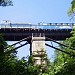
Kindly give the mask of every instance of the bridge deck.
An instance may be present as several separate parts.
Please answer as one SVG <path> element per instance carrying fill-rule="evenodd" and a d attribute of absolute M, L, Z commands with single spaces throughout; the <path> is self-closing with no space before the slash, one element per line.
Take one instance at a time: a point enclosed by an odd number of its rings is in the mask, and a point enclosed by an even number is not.
<path fill-rule="evenodd" d="M 72 35 L 70 33 L 72 29 L 42 29 L 28 28 L 1 28 L 0 30 L 0 34 L 2 34 L 6 42 L 7 41 L 18 41 L 29 36 L 32 36 L 32 32 L 33 33 L 37 34 L 36 33 L 40 34 L 41 33 L 45 35 L 47 37 L 51 38 L 55 40 L 64 40 Z"/>

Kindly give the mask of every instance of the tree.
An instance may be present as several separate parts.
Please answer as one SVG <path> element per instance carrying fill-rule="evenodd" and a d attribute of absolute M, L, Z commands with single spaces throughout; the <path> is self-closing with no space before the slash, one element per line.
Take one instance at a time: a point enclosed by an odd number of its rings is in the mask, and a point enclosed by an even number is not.
<path fill-rule="evenodd" d="M 70 19 L 74 19 L 75 15 L 75 0 L 73 0 L 71 3 L 71 5 L 68 11 L 68 16 L 72 18 Z"/>
<path fill-rule="evenodd" d="M 75 50 L 72 50 L 75 49 L 75 30 L 74 28 L 72 32 L 71 33 L 72 35 L 69 39 L 68 37 L 65 41 L 61 42 L 69 47 L 68 48 L 62 47 L 64 46 L 59 46 L 61 50 L 62 49 L 68 52 L 73 55 L 74 55 L 74 56 L 70 56 L 66 54 L 62 53 L 58 51 L 55 52 L 56 57 L 55 58 L 54 63 L 54 67 L 55 71 L 54 75 L 75 75 L 75 54 Z M 69 49 L 72 48 L 73 48 L 73 49 Z"/>
<path fill-rule="evenodd" d="M 12 6 L 13 5 L 12 0 L 0 0 L 0 6 Z"/>
<path fill-rule="evenodd" d="M 71 2 L 72 6 L 72 10 L 75 11 L 75 0 L 74 0 Z"/>
<path fill-rule="evenodd" d="M 40 67 L 38 65 L 34 65 L 33 62 L 33 58 L 31 55 L 28 59 L 28 60 L 29 61 L 25 60 L 24 56 L 22 59 L 18 59 L 16 55 L 16 53 L 18 52 L 14 51 L 13 52 L 11 50 L 14 49 L 14 48 L 8 45 L 4 40 L 0 34 L 0 75 L 40 75 L 41 74 Z M 12 52 L 8 52 L 10 51 Z"/>

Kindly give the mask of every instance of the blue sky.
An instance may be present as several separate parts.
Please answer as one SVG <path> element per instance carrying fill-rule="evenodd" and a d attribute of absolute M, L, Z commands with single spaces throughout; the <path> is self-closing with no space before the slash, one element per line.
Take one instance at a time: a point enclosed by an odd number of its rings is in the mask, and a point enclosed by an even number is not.
<path fill-rule="evenodd" d="M 65 22 L 72 22 L 68 19 L 70 19 L 67 14 L 68 9 L 70 6 L 70 4 L 72 0 L 11 0 L 13 1 L 13 5 L 15 6 L 5 7 L 0 7 L 0 21 L 3 20 L 10 20 L 12 22 L 18 22 L 29 23 L 36 24 L 40 22 L 51 23 L 53 23 L 58 22 L 56 23 Z M 29 53 L 29 45 L 26 46 L 18 50 L 19 51 L 18 53 L 19 57 L 20 57 L 25 55 L 26 57 Z M 51 56 L 53 53 L 53 49 L 46 47 L 47 53 L 48 53 L 48 57 L 52 57 Z M 10 44 L 15 43 L 13 42 L 7 42 Z M 55 44 L 54 44 L 55 46 L 57 45 Z"/>
<path fill-rule="evenodd" d="M 12 0 L 14 5 L 15 6 L 5 7 L 0 7 L 1 11 L 0 12 L 0 20 L 10 20 L 12 22 L 28 22 L 26 23 L 30 22 L 32 23 L 45 22 L 47 23 L 52 22 L 69 22 L 69 18 L 67 14 L 67 11 L 70 6 L 70 2 L 73 0 L 18 0 L 20 1 L 16 0 Z"/>

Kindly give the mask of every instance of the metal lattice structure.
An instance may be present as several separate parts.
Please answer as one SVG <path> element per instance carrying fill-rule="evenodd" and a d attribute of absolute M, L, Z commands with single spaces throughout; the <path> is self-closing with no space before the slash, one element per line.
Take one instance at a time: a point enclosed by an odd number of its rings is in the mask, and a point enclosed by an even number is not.
<path fill-rule="evenodd" d="M 70 55 L 71 56 L 75 57 L 73 56 L 75 55 L 69 54 L 71 53 L 64 51 L 66 50 L 62 50 L 53 46 L 54 45 L 50 45 L 44 42 L 47 41 L 52 41 L 65 47 L 69 47 L 65 45 L 58 42 L 56 41 L 59 40 L 64 40 L 72 35 L 70 34 L 71 30 L 75 27 L 75 24 L 73 23 L 55 23 L 39 24 L 35 24 L 25 23 L 27 24 L 23 23 L 10 23 L 10 21 L 4 21 L 4 23 L 1 23 L 0 26 L 0 34 L 2 34 L 5 40 L 8 41 L 20 41 L 10 46 L 13 46 L 19 44 L 19 46 L 7 52 L 7 53 L 12 52 L 12 51 L 17 49 L 28 44 L 30 44 L 30 54 L 33 55 L 35 62 L 34 61 L 35 65 L 37 65 L 46 64 L 45 51 L 46 53 L 45 49 L 45 45 L 49 47 L 51 47 L 55 49 Z M 24 41 L 28 41 L 26 43 L 22 44 L 20 43 Z M 73 48 L 70 49 L 74 50 Z"/>

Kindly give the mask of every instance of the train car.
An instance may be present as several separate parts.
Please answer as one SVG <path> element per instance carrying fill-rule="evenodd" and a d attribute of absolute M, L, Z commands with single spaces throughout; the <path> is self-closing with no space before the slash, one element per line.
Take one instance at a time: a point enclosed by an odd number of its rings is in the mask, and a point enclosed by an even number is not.
<path fill-rule="evenodd" d="M 11 26 L 10 25 L 10 21 L 8 20 L 2 20 L 0 23 L 0 28 L 10 28 Z"/>
<path fill-rule="evenodd" d="M 37 25 L 39 26 L 36 28 L 41 29 L 50 29 L 50 25 L 49 25 L 46 23 L 42 23 Z"/>
<path fill-rule="evenodd" d="M 59 26 L 59 29 L 72 29 L 73 28 L 72 23 L 64 23 L 63 25 Z"/>
<path fill-rule="evenodd" d="M 30 23 L 11 23 L 11 22 L 7 20 L 4 20 L 0 22 L 0 29 L 3 28 L 31 28 L 32 26 L 32 24 Z"/>
<path fill-rule="evenodd" d="M 31 28 L 31 24 L 29 23 L 11 23 L 11 28 Z"/>

